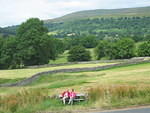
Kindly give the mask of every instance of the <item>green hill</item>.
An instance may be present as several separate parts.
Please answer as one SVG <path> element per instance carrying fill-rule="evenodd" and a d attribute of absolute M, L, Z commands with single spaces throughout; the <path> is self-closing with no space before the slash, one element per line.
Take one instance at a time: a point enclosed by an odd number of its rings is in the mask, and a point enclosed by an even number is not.
<path fill-rule="evenodd" d="M 94 35 L 98 37 L 100 39 L 111 37 L 116 37 L 116 36 L 120 38 L 125 37 L 131 37 L 135 40 L 137 41 L 146 40 L 150 37 L 150 6 L 148 7 L 131 8 L 117 9 L 101 9 L 93 10 L 81 11 L 73 13 L 63 16 L 59 18 L 44 20 L 45 25 L 48 29 L 49 31 L 49 35 L 54 35 L 54 36 L 59 38 L 70 37 L 80 37 L 84 35 Z M 1 33 L 6 35 L 11 34 L 15 34 L 16 32 L 16 28 L 18 27 L 15 26 L 11 27 L 3 28 Z M 9 32 L 4 32 L 7 31 Z"/>
<path fill-rule="evenodd" d="M 131 37 L 135 40 L 138 41 L 142 40 L 146 40 L 149 38 L 150 30 L 150 7 L 142 7 L 138 8 L 134 8 L 116 9 L 108 9 L 102 10 L 104 9 L 90 10 L 77 12 L 70 14 L 66 15 L 62 17 L 50 20 L 46 20 L 45 22 L 45 26 L 49 29 L 49 34 L 55 35 L 55 36 L 59 38 L 70 37 L 79 37 L 83 35 L 94 35 L 98 37 L 100 39 L 102 39 L 106 37 L 116 37 L 116 36 L 120 38 L 125 37 Z"/>
<path fill-rule="evenodd" d="M 6 36 L 11 35 L 16 35 L 16 29 L 19 27 L 17 26 L 8 26 L 10 27 L 1 28 L 0 26 L 0 35 Z"/>
<path fill-rule="evenodd" d="M 58 18 L 53 19 L 45 20 L 45 23 L 52 22 L 63 22 L 72 20 L 81 19 L 89 18 L 98 17 L 121 17 L 128 16 L 126 17 L 141 16 L 150 16 L 150 7 L 141 7 L 137 8 L 131 8 L 115 9 L 103 9 L 89 10 L 76 12 L 69 14 L 66 15 Z"/>

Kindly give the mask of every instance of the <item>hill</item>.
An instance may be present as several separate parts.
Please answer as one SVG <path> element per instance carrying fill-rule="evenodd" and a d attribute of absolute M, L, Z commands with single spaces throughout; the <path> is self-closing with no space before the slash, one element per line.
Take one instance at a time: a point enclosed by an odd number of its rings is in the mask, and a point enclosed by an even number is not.
<path fill-rule="evenodd" d="M 87 18 L 100 17 L 121 17 L 128 16 L 126 17 L 141 16 L 150 16 L 150 7 L 140 7 L 136 8 L 130 8 L 114 9 L 104 9 L 88 10 L 76 12 L 69 14 L 63 16 L 58 18 L 53 19 L 45 20 L 45 23 L 52 22 L 63 22 L 72 20 L 83 19 Z"/>
<path fill-rule="evenodd" d="M 94 35 L 98 37 L 100 39 L 111 37 L 120 37 L 118 38 L 127 37 L 131 37 L 136 41 L 147 40 L 150 36 L 150 11 L 150 7 L 140 7 L 138 8 L 134 8 L 114 9 L 101 9 L 93 10 L 81 11 L 73 13 L 63 16 L 59 18 L 44 20 L 45 25 L 48 29 L 49 31 L 49 35 L 54 35 L 54 36 L 59 38 L 70 37 L 80 37 L 84 35 Z M 11 35 L 16 33 L 16 28 L 19 26 L 13 26 L 11 27 L 4 28 L 1 30 L 0 28 L 1 33 L 5 35 L 11 34 Z"/>
<path fill-rule="evenodd" d="M 16 28 L 17 30 L 18 26 L 8 26 L 10 27 L 1 28 L 0 26 L 0 34 L 4 36 L 4 37 L 10 35 L 16 35 Z"/>
<path fill-rule="evenodd" d="M 102 9 L 83 11 L 77 12 L 70 14 L 66 15 L 62 17 L 50 20 L 46 20 L 45 22 L 45 26 L 49 29 L 50 34 L 55 35 L 55 36 L 60 38 L 69 37 L 79 37 L 83 35 L 94 35 L 101 39 L 111 37 L 120 37 L 118 38 L 127 37 L 131 37 L 136 41 L 142 40 L 146 40 L 149 38 L 150 30 L 149 32 L 150 26 L 150 22 L 149 24 L 150 18 L 150 7 L 141 7 L 139 8 L 135 8 L 115 9 L 108 9 L 102 10 Z"/>

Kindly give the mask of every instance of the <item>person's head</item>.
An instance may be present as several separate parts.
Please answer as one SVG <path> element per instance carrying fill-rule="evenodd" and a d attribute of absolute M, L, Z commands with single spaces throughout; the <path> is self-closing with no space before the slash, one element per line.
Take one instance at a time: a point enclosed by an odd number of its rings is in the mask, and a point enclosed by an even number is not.
<path fill-rule="evenodd" d="M 74 89 L 72 89 L 72 92 L 74 92 Z"/>
<path fill-rule="evenodd" d="M 69 92 L 69 89 L 65 90 L 68 92 Z"/>

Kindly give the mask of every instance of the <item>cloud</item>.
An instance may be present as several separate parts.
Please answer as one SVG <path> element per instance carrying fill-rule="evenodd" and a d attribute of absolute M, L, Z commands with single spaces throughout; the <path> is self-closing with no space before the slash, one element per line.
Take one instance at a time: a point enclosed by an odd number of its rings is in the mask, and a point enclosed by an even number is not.
<path fill-rule="evenodd" d="M 0 26 L 5 26 L 19 24 L 29 18 L 33 17 L 37 17 L 41 19 L 48 19 L 57 17 L 62 16 L 69 13 L 82 10 L 97 9 L 109 9 L 120 8 L 133 7 L 146 6 L 150 5 L 150 0 L 108 0 L 0 0 L 0 6 L 1 8 L 0 13 L 0 17 L 1 21 L 0 22 Z"/>

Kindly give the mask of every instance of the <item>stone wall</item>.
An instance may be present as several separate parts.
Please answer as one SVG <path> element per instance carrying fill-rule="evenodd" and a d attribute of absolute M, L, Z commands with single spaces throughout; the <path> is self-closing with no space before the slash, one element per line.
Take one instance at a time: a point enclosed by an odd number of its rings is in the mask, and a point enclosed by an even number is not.
<path fill-rule="evenodd" d="M 51 71 L 41 72 L 34 75 L 33 76 L 18 82 L 9 84 L 0 84 L 0 87 L 5 87 L 20 86 L 24 86 L 30 84 L 34 81 L 38 79 L 38 78 L 42 76 L 46 76 L 47 74 L 62 73 L 75 72 L 90 71 L 94 71 L 107 69 L 120 66 L 124 66 L 132 64 L 144 63 L 145 62 L 150 62 L 150 60 L 137 59 L 135 60 L 129 60 L 125 62 L 116 64 L 112 64 L 104 66 L 91 67 L 87 68 L 81 68 L 65 69 L 60 69 Z"/>
<path fill-rule="evenodd" d="M 105 63 L 109 63 L 124 62 L 128 62 L 132 60 L 132 61 L 143 60 L 146 58 L 144 57 L 135 57 L 131 59 L 124 59 L 110 60 L 103 60 L 89 61 L 85 62 L 87 61 L 79 62 L 72 62 L 57 64 L 51 64 L 41 65 L 27 66 L 24 68 L 32 69 L 37 68 L 52 67 L 59 66 L 63 66 L 75 64 L 90 64 Z"/>

